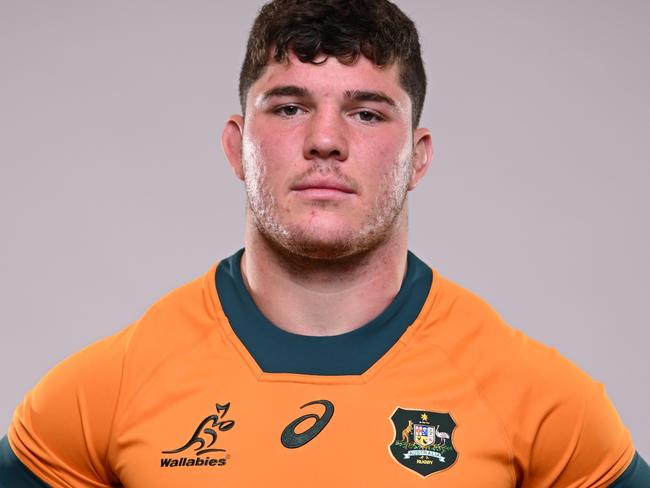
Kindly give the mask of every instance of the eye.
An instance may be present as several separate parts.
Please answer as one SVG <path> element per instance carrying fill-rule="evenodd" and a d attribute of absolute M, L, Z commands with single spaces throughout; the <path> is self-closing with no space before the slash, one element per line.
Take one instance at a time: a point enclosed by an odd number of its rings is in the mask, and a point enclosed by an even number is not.
<path fill-rule="evenodd" d="M 369 110 L 360 110 L 354 114 L 360 121 L 368 123 L 384 121 L 384 117 L 377 113 Z"/>
<path fill-rule="evenodd" d="M 295 105 L 285 105 L 274 109 L 274 113 L 284 117 L 293 117 L 297 115 L 303 111 L 299 106 Z"/>

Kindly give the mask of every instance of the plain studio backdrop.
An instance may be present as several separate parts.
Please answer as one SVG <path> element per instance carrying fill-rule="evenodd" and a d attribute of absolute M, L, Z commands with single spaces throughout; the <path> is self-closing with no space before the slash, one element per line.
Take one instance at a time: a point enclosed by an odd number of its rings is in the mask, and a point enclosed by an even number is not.
<path fill-rule="evenodd" d="M 54 365 L 82 347 L 133 322 L 160 296 L 208 270 L 211 264 L 242 247 L 245 199 L 242 184 L 233 176 L 220 148 L 220 132 L 228 115 L 238 111 L 237 83 L 248 31 L 261 1 L 173 0 L 27 2 L 20 0 L 0 0 L 0 389 L 0 435 L 5 432 L 14 409 L 28 389 Z M 429 173 L 410 197 L 410 248 L 430 265 L 489 301 L 510 324 L 561 352 L 605 385 L 642 454 L 650 456 L 649 318 L 650 276 L 650 61 L 650 1 L 440 1 L 404 0 L 397 2 L 418 24 L 430 86 L 421 124 L 432 130 L 436 153 Z"/>

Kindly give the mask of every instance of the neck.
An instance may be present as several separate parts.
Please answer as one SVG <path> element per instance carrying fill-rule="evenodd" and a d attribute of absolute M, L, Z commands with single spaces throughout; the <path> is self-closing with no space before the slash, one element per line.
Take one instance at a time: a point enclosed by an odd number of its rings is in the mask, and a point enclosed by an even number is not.
<path fill-rule="evenodd" d="M 407 245 L 406 216 L 405 212 L 399 218 L 389 238 L 371 250 L 351 257 L 335 260 L 313 259 L 290 255 L 275 248 L 259 232 L 249 216 L 246 230 L 245 251 L 240 265 L 245 285 L 259 309 L 272 322 L 282 329 L 295 334 L 318 336 L 336 335 L 354 330 L 369 322 L 383 311 L 398 293 L 406 271 Z"/>

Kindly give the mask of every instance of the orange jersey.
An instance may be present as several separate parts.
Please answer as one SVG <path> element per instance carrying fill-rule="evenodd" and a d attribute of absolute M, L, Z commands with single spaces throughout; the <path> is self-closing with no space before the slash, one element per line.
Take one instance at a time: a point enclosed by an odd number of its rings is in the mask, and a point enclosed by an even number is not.
<path fill-rule="evenodd" d="M 333 486 L 558 487 L 605 487 L 622 474 L 635 455 L 631 439 L 601 386 L 551 348 L 542 345 L 505 324 L 484 301 L 433 271 L 415 318 L 369 367 L 359 374 L 313 374 L 264 371 L 238 335 L 219 295 L 214 266 L 206 275 L 174 291 L 155 304 L 140 320 L 113 336 L 93 344 L 55 367 L 26 397 L 16 411 L 8 436 L 13 451 L 28 469 L 53 487 L 104 487 L 120 485 L 131 488 L 290 486 L 329 487 Z M 285 360 L 301 353 L 288 348 L 280 353 Z"/>

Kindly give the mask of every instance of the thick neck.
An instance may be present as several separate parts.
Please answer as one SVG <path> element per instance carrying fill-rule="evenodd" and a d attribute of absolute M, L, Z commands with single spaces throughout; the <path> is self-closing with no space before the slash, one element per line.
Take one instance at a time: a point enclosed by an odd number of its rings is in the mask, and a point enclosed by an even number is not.
<path fill-rule="evenodd" d="M 398 293 L 406 271 L 407 253 L 407 231 L 405 207 L 388 239 L 372 250 L 358 256 L 336 261 L 312 260 L 290 256 L 275 249 L 259 232 L 249 216 L 246 223 L 245 250 L 241 263 L 241 269 L 245 285 L 257 306 L 269 320 L 285 331 L 300 335 L 323 336 L 342 334 L 363 326 L 381 313 Z"/>

